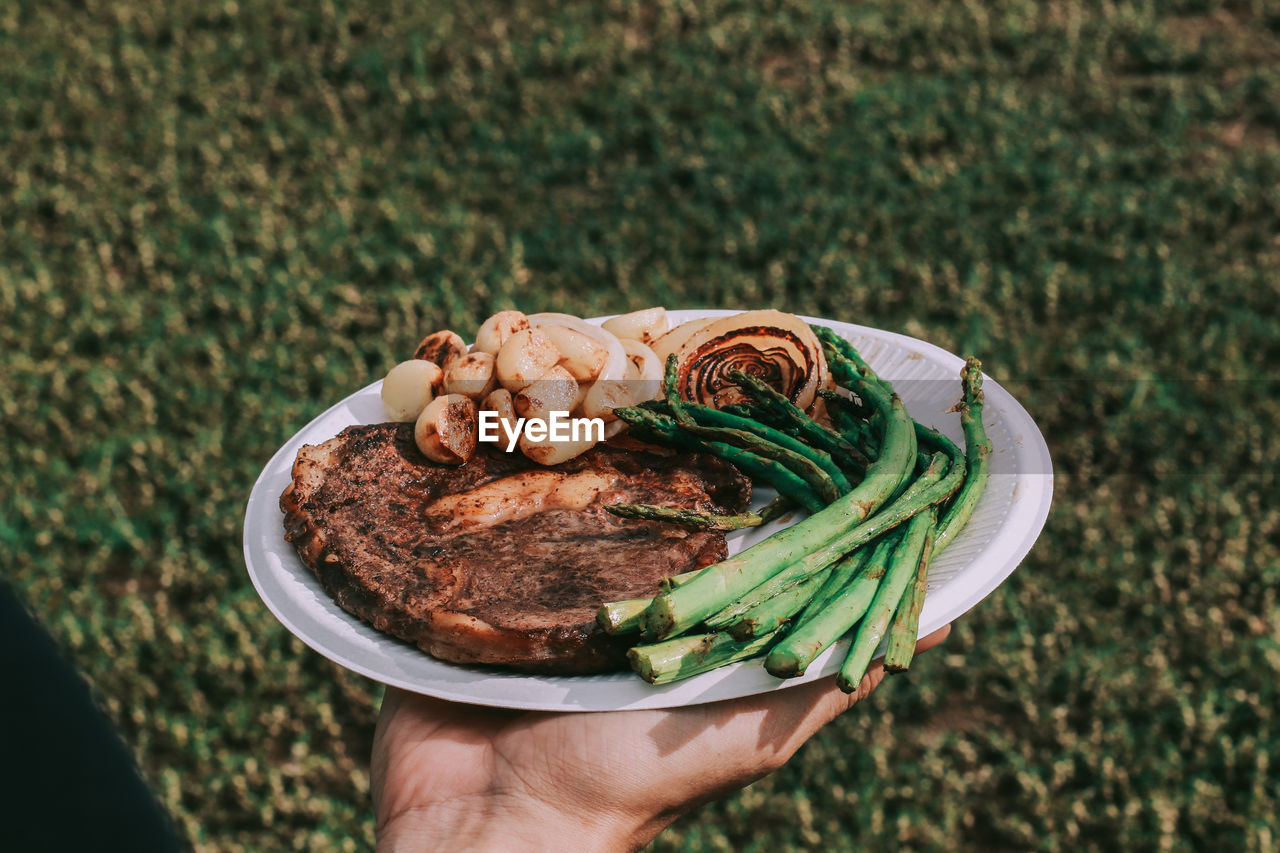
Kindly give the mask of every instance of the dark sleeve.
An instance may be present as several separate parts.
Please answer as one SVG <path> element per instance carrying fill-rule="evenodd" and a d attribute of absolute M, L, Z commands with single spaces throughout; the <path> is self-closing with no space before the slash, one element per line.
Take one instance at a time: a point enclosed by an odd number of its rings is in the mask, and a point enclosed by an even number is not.
<path fill-rule="evenodd" d="M 176 851 L 184 848 L 171 821 L 141 777 L 130 752 L 91 697 L 89 686 L 62 656 L 52 639 L 25 609 L 10 585 L 0 580 L 0 851 Z"/>

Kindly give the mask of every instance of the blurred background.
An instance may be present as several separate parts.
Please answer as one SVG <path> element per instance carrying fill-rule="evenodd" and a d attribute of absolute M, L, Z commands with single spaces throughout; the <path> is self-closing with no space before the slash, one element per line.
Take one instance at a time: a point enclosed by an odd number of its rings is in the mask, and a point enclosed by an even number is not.
<path fill-rule="evenodd" d="M 1280 418 L 1280 6 L 1273 2 L 682 2 L 126 2 L 43 0 L 0 7 L 0 395 L 7 451 L 0 460 L 0 534 L 6 575 L 83 674 L 197 851 L 366 850 L 373 840 L 367 763 L 380 687 L 307 651 L 259 603 L 241 559 L 242 508 L 259 469 L 281 443 L 329 404 L 378 378 L 426 333 L 447 326 L 469 337 L 488 313 L 508 307 L 596 315 L 646 307 L 781 308 L 904 332 L 982 361 L 1037 419 L 1056 458 L 1056 502 L 1046 531 L 1020 571 L 957 626 L 948 643 L 815 738 L 783 771 L 674 825 L 652 850 L 1275 850 L 1279 844 L 1280 512 L 1274 500 Z"/>

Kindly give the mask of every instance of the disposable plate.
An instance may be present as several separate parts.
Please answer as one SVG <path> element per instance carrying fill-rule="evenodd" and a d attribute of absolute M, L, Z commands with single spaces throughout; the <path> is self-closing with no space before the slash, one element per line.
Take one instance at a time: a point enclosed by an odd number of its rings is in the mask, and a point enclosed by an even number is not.
<path fill-rule="evenodd" d="M 247 504 L 243 547 L 249 574 L 262 599 L 284 626 L 317 652 L 347 668 L 387 684 L 449 700 L 505 708 L 568 711 L 666 708 L 721 700 L 780 690 L 836 673 L 847 648 L 847 639 L 826 651 L 801 678 L 778 680 L 765 672 L 759 660 L 746 661 L 665 686 L 651 686 L 630 672 L 578 677 L 529 676 L 444 663 L 395 638 L 380 633 L 336 606 L 284 538 L 279 498 L 289 482 L 292 463 L 300 446 L 326 441 L 348 425 L 384 421 L 378 381 L 354 393 L 315 418 L 277 451 L 260 474 Z M 972 519 L 930 569 L 928 594 L 920 622 L 921 637 L 962 616 L 998 587 L 1028 553 L 1046 521 L 1052 494 L 1052 464 L 1045 441 L 1029 414 L 1004 388 L 986 377 L 984 423 L 994 448 L 990 480 Z M 907 336 L 831 320 L 806 318 L 832 328 L 853 342 L 879 374 L 892 382 L 914 418 L 938 429 L 964 447 L 959 417 L 951 410 L 960 397 L 961 358 L 933 345 Z M 784 519 L 767 527 L 733 534 L 728 543 L 733 554 L 796 520 Z M 700 316 L 727 315 L 735 311 L 669 311 L 673 324 Z M 772 497 L 771 490 L 757 488 L 756 507 Z"/>

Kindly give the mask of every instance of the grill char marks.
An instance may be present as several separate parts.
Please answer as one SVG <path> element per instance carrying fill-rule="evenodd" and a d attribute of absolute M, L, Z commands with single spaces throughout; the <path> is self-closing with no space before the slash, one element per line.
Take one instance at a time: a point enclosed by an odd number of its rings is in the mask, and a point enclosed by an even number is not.
<path fill-rule="evenodd" d="M 594 613 L 604 601 L 652 595 L 660 578 L 722 560 L 726 553 L 723 533 L 687 530 L 671 524 L 617 519 L 602 508 L 610 502 L 644 502 L 719 512 L 739 512 L 749 500 L 750 484 L 737 470 L 712 457 L 620 450 L 603 444 L 555 468 L 543 469 L 519 454 L 505 454 L 484 444 L 463 467 L 445 467 L 427 461 L 414 446 L 410 423 L 352 427 L 321 445 L 303 447 L 294 464 L 293 481 L 281 497 L 287 537 L 338 605 L 367 622 L 448 662 L 497 665 L 530 672 L 577 674 L 613 670 L 623 665 L 625 645 L 598 630 Z M 532 514 L 492 513 L 494 492 L 508 500 L 527 481 L 545 508 Z M 447 495 L 451 513 L 465 515 L 469 505 L 484 506 L 491 512 L 444 522 L 431 516 L 431 505 Z M 556 495 L 557 479 L 569 496 Z M 469 501 L 471 492 L 488 500 Z"/>

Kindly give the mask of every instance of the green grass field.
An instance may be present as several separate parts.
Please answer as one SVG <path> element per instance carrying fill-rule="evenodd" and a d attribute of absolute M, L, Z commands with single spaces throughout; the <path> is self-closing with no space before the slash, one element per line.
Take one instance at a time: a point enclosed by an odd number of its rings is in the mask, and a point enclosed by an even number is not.
<path fill-rule="evenodd" d="M 375 379 L 436 327 L 469 335 L 489 312 L 506 307 L 597 314 L 650 306 L 777 307 L 882 327 L 975 355 L 1037 418 L 1056 458 L 1056 501 L 1046 533 L 1012 580 L 957 625 L 949 642 L 818 736 L 781 772 L 674 825 L 653 850 L 1274 850 L 1280 847 L 1280 511 L 1274 499 L 1280 444 L 1280 7 L 1274 2 L 875 2 L 435 3 L 49 0 L 0 7 L 0 394 L 7 450 L 0 462 L 0 538 L 9 577 L 92 683 L 160 796 L 198 851 L 355 850 L 372 846 L 367 762 L 379 688 L 308 651 L 271 617 L 250 586 L 239 549 L 242 508 L 257 472 L 276 447 L 329 403 Z"/>

